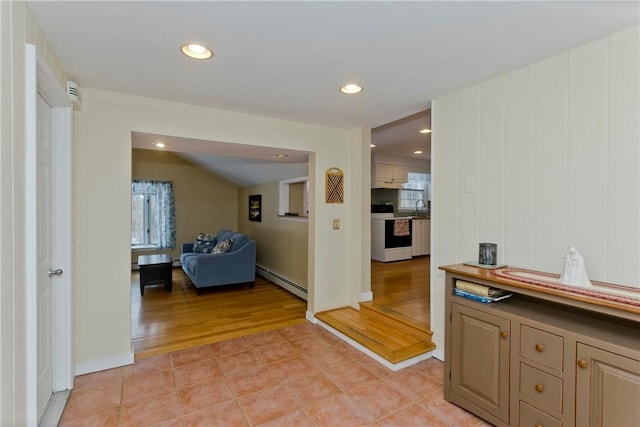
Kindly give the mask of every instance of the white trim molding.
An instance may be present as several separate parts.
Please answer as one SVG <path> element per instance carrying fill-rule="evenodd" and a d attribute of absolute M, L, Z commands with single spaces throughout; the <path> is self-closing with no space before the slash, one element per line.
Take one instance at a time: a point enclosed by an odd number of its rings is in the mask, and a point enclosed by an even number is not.
<path fill-rule="evenodd" d="M 73 218 L 72 169 L 73 163 L 72 104 L 46 61 L 32 44 L 25 44 L 25 128 L 26 142 L 25 189 L 26 235 L 27 241 L 36 241 L 37 232 L 36 173 L 36 132 L 37 96 L 38 92 L 50 103 L 52 110 L 52 146 L 53 186 L 55 193 L 52 215 L 54 220 L 53 235 L 53 254 L 52 265 L 65 271 L 52 289 L 53 319 L 52 331 L 53 337 L 52 359 L 54 392 L 73 388 L 73 254 L 72 230 Z M 36 245 L 26 245 L 25 254 L 26 280 L 26 367 L 26 388 L 27 424 L 37 425 L 37 379 L 38 375 L 37 346 L 37 262 Z"/>
<path fill-rule="evenodd" d="M 373 301 L 373 292 L 371 291 L 367 291 L 369 292 L 362 292 L 360 295 L 360 302 L 364 302 Z"/>
<path fill-rule="evenodd" d="M 75 366 L 75 376 L 96 372 L 133 364 L 135 355 L 133 351 L 131 352 L 110 357 L 91 361 L 84 363 L 80 363 Z"/>

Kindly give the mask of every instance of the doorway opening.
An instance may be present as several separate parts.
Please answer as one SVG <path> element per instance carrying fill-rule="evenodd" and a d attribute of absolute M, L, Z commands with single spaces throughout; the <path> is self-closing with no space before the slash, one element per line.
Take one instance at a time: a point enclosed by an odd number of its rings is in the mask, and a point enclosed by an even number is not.
<path fill-rule="evenodd" d="M 430 108 L 412 115 L 372 129 L 372 188 L 371 203 L 375 205 L 382 204 L 389 204 L 393 206 L 393 217 L 412 218 L 414 223 L 412 240 L 421 239 L 422 250 L 413 245 L 411 259 L 388 262 L 371 261 L 371 290 L 373 294 L 373 303 L 395 312 L 430 330 L 430 239 L 426 238 L 430 233 L 430 188 L 421 189 L 420 196 L 412 199 L 410 208 L 406 201 L 403 205 L 403 183 L 387 183 L 375 176 L 376 171 L 390 169 L 376 167 L 376 165 L 388 165 L 406 172 L 407 175 L 431 176 L 431 112 Z M 408 188 L 415 190 L 414 186 L 409 184 Z M 422 221 L 418 227 L 416 221 Z"/>
<path fill-rule="evenodd" d="M 307 243 L 309 236 L 308 224 L 300 218 L 279 215 L 278 193 L 280 180 L 309 175 L 309 152 L 205 141 L 132 132 L 132 179 L 172 181 L 175 200 L 175 217 L 176 247 L 162 250 L 132 249 L 132 274 L 131 299 L 132 309 L 131 338 L 136 358 L 169 352 L 267 329 L 282 327 L 305 321 L 307 302 L 281 288 L 288 288 L 274 279 L 274 273 L 292 283 L 302 285 L 306 296 L 308 266 Z M 248 284 L 218 286 L 198 294 L 179 264 L 182 244 L 192 242 L 200 232 L 214 234 L 223 229 L 237 231 L 258 242 L 266 257 L 258 253 L 257 267 L 266 266 L 268 281 L 260 276 L 261 267 L 257 269 L 255 286 L 251 289 Z M 168 253 L 174 261 L 172 272 L 173 283 L 171 295 L 162 287 L 146 287 L 143 297 L 139 289 L 139 273 L 135 270 L 138 254 Z M 294 252 L 287 260 L 297 257 L 295 264 L 300 271 L 279 271 L 274 252 L 267 246 L 277 239 L 278 234 L 290 238 L 286 247 Z M 262 194 L 261 222 L 251 221 L 247 197 L 255 194 Z M 260 169 L 264 177 L 260 184 L 242 181 Z M 161 138 L 166 145 L 161 150 L 152 142 Z M 283 309 L 273 311 L 273 302 Z M 276 236 L 268 234 L 272 228 Z M 294 249 L 291 242 L 299 245 Z"/>

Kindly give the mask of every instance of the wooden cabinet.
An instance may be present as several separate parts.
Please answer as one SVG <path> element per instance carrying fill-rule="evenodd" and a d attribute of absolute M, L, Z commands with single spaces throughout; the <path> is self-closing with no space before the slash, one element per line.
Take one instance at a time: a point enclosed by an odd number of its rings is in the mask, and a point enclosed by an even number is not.
<path fill-rule="evenodd" d="M 629 426 L 640 425 L 640 361 L 625 357 L 615 353 L 580 343 L 577 345 L 576 401 L 576 425 L 583 426 Z"/>
<path fill-rule="evenodd" d="M 430 255 L 430 219 L 412 219 L 412 256 Z"/>
<path fill-rule="evenodd" d="M 401 184 L 408 182 L 408 167 L 403 166 L 375 163 L 373 169 L 373 181 L 372 186 L 375 188 L 401 188 Z"/>
<path fill-rule="evenodd" d="M 508 423 L 509 399 L 509 374 L 510 324 L 509 320 L 454 303 L 451 307 L 452 322 L 451 363 L 451 391 L 504 421 Z"/>
<path fill-rule="evenodd" d="M 486 270 L 460 265 L 441 267 L 446 273 L 445 315 L 448 321 L 445 326 L 445 399 L 472 412 L 497 426 L 622 426 L 639 425 L 640 411 L 640 308 L 633 307 L 629 310 L 620 310 L 605 303 L 601 305 L 585 302 L 584 296 L 573 298 L 546 288 L 541 292 L 531 285 L 520 286 L 517 282 L 499 278 Z M 510 298 L 490 305 L 453 295 L 456 280 L 462 280 L 503 289 L 514 293 Z"/>

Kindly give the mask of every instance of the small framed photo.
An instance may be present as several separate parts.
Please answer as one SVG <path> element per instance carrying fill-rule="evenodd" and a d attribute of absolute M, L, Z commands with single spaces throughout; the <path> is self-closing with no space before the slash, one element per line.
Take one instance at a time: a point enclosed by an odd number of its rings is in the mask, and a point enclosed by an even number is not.
<path fill-rule="evenodd" d="M 249 220 L 254 221 L 261 222 L 261 203 L 262 195 L 249 195 Z"/>

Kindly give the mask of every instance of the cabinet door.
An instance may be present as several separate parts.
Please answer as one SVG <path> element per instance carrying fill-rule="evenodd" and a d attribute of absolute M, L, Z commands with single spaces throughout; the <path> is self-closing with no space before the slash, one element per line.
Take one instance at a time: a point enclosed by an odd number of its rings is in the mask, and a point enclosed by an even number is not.
<path fill-rule="evenodd" d="M 392 171 L 392 177 L 394 182 L 403 183 L 409 182 L 408 181 L 408 168 L 404 166 L 393 166 Z"/>
<path fill-rule="evenodd" d="M 389 182 L 393 182 L 393 166 L 384 164 L 375 164 L 375 180 L 378 181 Z"/>
<path fill-rule="evenodd" d="M 505 422 L 509 424 L 509 370 L 510 324 L 509 320 L 482 312 L 452 302 L 451 380 L 451 390 Z"/>
<path fill-rule="evenodd" d="M 423 255 L 422 250 L 422 233 L 423 225 L 422 221 L 416 220 L 412 220 L 412 256 L 416 256 Z"/>
<path fill-rule="evenodd" d="M 426 220 L 428 221 L 423 221 L 423 254 L 425 255 L 429 255 L 430 253 L 430 243 L 431 239 L 430 226 L 430 220 Z"/>
<path fill-rule="evenodd" d="M 576 392 L 576 425 L 583 426 L 618 426 L 623 427 L 640 425 L 640 361 L 624 357 L 620 355 L 583 344 L 577 343 Z"/>

